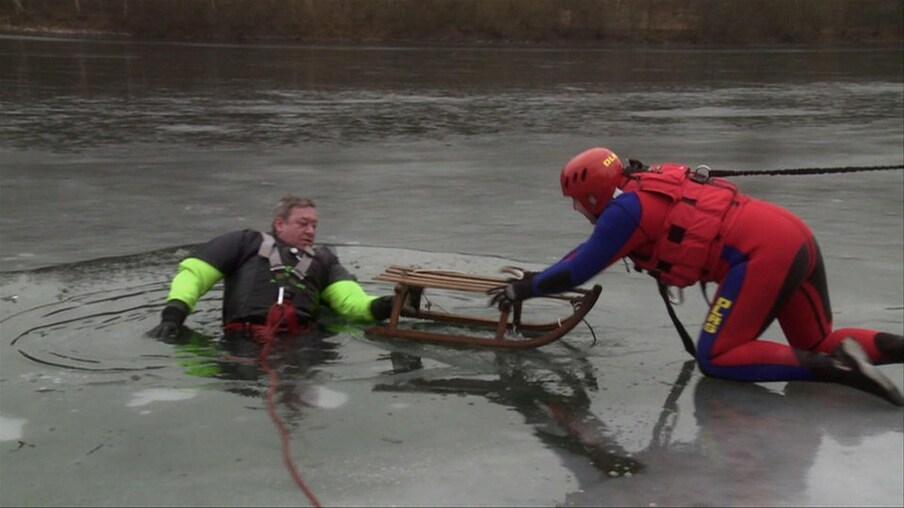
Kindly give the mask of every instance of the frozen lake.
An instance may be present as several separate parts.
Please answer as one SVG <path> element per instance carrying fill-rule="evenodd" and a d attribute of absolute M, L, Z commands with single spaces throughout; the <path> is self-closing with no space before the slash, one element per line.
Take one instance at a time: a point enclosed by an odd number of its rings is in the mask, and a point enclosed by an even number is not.
<path fill-rule="evenodd" d="M 143 337 L 156 322 L 175 266 L 191 246 L 234 228 L 268 228 L 272 203 L 287 191 L 315 198 L 321 216 L 318 241 L 333 245 L 344 264 L 375 294 L 393 289 L 371 278 L 390 264 L 412 264 L 492 275 L 505 263 L 540 269 L 582 241 L 590 230 L 558 188 L 558 171 L 568 157 L 597 144 L 645 162 L 676 161 L 738 171 L 892 165 L 904 161 L 904 49 L 895 48 L 617 48 L 585 49 L 330 47 L 204 45 L 0 37 L 0 415 L 0 506 L 308 505 L 283 463 L 278 433 L 266 411 L 267 378 L 226 360 L 217 348 L 219 307 L 216 288 L 188 320 L 198 340 L 180 347 Z M 278 413 L 287 426 L 294 463 L 325 506 L 791 506 L 904 504 L 904 419 L 900 408 L 842 386 L 800 383 L 738 384 L 702 378 L 683 350 L 651 279 L 616 266 L 594 280 L 604 291 L 587 321 L 561 341 L 535 351 L 501 352 L 379 341 L 351 329 L 279 366 Z M 836 326 L 867 326 L 904 334 L 904 170 L 799 176 L 746 176 L 735 179 L 744 191 L 787 207 L 810 223 L 825 254 Z M 693 334 L 704 314 L 704 301 L 693 289 L 678 312 Z M 483 297 L 437 301 L 469 311 L 486 306 Z M 400 353 L 421 358 L 420 368 L 404 369 L 390 359 Z M 904 388 L 904 367 L 892 364 L 881 369 Z M 766 335 L 781 341 L 777 327 Z"/>

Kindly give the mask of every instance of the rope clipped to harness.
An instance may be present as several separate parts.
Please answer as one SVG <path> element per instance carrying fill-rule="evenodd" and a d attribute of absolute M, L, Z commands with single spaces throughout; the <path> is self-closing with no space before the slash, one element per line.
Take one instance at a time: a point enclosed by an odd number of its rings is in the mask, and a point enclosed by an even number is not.
<path fill-rule="evenodd" d="M 278 299 L 271 307 L 268 312 L 266 323 L 261 330 L 252 328 L 253 338 L 264 346 L 258 360 L 265 360 L 273 345 L 276 341 L 277 334 L 287 334 L 291 336 L 295 336 L 305 330 L 299 325 L 294 306 L 290 299 L 285 299 L 285 287 L 279 287 Z"/>
<path fill-rule="evenodd" d="M 299 325 L 295 309 L 290 299 L 285 299 L 285 288 L 280 286 L 278 299 L 271 307 L 268 313 L 262 350 L 258 358 L 258 362 L 267 374 L 270 381 L 270 386 L 267 397 L 269 415 L 278 429 L 282 446 L 284 463 L 295 481 L 308 498 L 314 507 L 321 508 L 320 502 L 304 481 L 291 458 L 289 436 L 275 409 L 275 394 L 279 381 L 277 374 L 267 363 L 266 359 L 272 347 L 275 343 L 277 334 L 284 331 L 294 336 L 303 330 Z"/>
<path fill-rule="evenodd" d="M 308 327 L 301 325 L 298 321 L 294 306 L 289 298 L 285 298 L 285 287 L 280 287 L 277 301 L 270 307 L 265 325 L 249 325 L 246 329 L 250 334 L 252 339 L 262 346 L 261 351 L 255 361 L 262 369 L 267 374 L 270 384 L 266 398 L 268 412 L 278 431 L 282 447 L 282 454 L 284 463 L 293 479 L 315 508 L 322 506 L 317 498 L 304 481 L 291 459 L 289 435 L 284 425 L 276 412 L 275 401 L 276 390 L 279 383 L 278 374 L 267 364 L 267 359 L 273 347 L 277 342 L 279 335 L 285 334 L 293 337 L 305 331 Z"/>

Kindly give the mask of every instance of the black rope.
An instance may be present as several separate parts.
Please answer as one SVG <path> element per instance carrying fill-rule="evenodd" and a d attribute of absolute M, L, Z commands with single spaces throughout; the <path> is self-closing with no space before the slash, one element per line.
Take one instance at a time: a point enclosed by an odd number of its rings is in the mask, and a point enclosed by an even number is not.
<path fill-rule="evenodd" d="M 752 170 L 739 171 L 710 169 L 709 176 L 718 177 L 748 176 L 755 175 L 806 175 L 836 173 L 844 173 L 874 171 L 880 171 L 904 168 L 904 163 L 895 165 L 856 167 L 814 168 L 781 169 L 775 170 L 762 170 L 758 171 Z"/>
<path fill-rule="evenodd" d="M 658 286 L 660 295 L 665 303 L 669 316 L 673 323 L 681 339 L 685 349 L 693 358 L 696 358 L 696 349 L 692 339 L 681 322 L 674 309 L 668 295 L 668 286 L 660 280 L 657 279 Z"/>
<path fill-rule="evenodd" d="M 592 326 L 587 322 L 585 318 L 582 318 L 582 321 L 585 323 L 589 330 L 593 338 L 593 341 L 590 347 L 596 346 L 595 345 L 597 341 L 597 338 L 594 331 Z"/>

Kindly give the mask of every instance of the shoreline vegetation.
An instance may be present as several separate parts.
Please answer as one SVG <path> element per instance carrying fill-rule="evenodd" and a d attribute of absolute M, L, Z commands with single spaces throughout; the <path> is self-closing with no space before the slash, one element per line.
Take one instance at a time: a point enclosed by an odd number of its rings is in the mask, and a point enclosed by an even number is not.
<path fill-rule="evenodd" d="M 348 44 L 471 44 L 574 45 L 643 44 L 723 45 L 812 44 L 843 45 L 904 43 L 904 3 L 900 0 L 0 0 L 0 33 L 43 36 L 116 37 L 204 42 L 278 42 Z"/>

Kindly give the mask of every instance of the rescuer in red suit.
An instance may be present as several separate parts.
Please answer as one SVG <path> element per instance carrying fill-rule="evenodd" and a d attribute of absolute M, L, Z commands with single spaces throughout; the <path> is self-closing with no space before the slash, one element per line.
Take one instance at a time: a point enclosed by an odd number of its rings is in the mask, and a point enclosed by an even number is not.
<path fill-rule="evenodd" d="M 695 358 L 703 374 L 713 377 L 752 382 L 805 380 L 835 382 L 870 392 L 900 406 L 904 404 L 900 391 L 875 365 L 885 363 L 904 363 L 904 336 L 862 328 L 834 328 L 823 259 L 813 234 L 803 221 L 782 207 L 740 193 L 734 184 L 678 164 L 658 164 L 649 167 L 630 159 L 627 168 L 611 150 L 595 147 L 575 156 L 563 167 L 560 178 L 563 195 L 572 198 L 574 208 L 595 225 L 591 236 L 554 265 L 490 290 L 491 304 L 504 308 L 522 299 L 561 292 L 579 286 L 621 258 L 629 258 L 638 267 L 668 286 L 685 287 L 702 281 L 719 283 L 697 341 Z M 760 340 L 761 334 L 777 318 L 788 344 Z"/>

